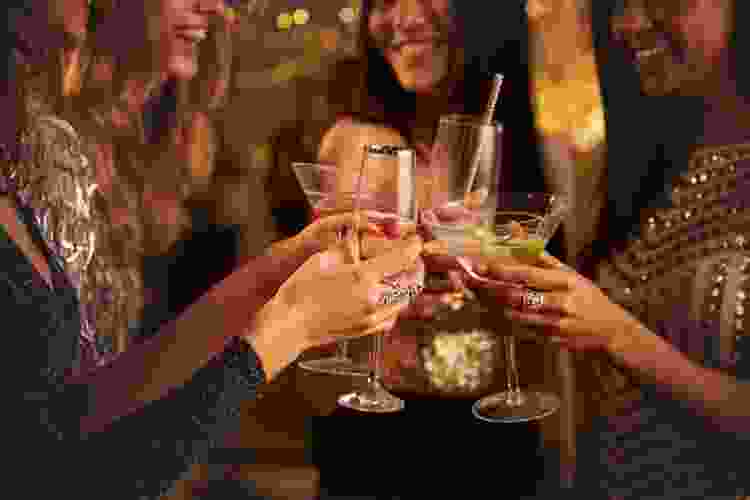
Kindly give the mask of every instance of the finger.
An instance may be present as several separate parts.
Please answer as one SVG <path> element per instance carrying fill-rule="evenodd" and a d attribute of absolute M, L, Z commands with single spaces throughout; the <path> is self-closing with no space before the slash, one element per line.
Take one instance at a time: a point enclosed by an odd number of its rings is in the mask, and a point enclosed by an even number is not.
<path fill-rule="evenodd" d="M 569 319 L 558 315 L 546 314 L 541 313 L 508 308 L 503 311 L 505 316 L 510 320 L 529 326 L 537 327 L 551 331 L 551 334 L 558 335 L 564 331 L 563 322 Z"/>
<path fill-rule="evenodd" d="M 603 337 L 598 334 L 599 329 L 592 326 L 590 322 L 567 316 L 562 316 L 551 314 L 544 314 L 536 312 L 507 309 L 503 313 L 509 320 L 517 322 L 542 329 L 545 334 L 552 335 L 562 338 L 572 338 L 577 337 L 582 338 Z M 590 345 L 594 344 L 593 340 L 579 341 L 584 345 Z M 605 345 L 608 340 L 603 340 Z"/>
<path fill-rule="evenodd" d="M 373 313 L 365 317 L 360 325 L 363 330 L 368 330 L 377 327 L 390 320 L 396 320 L 400 314 L 404 312 L 409 305 L 409 301 L 404 301 L 404 302 L 391 305 L 382 306 Z"/>
<path fill-rule="evenodd" d="M 324 339 L 320 339 L 319 343 L 324 344 L 331 343 L 343 340 L 360 338 L 376 334 L 386 333 L 390 331 L 394 328 L 398 318 L 389 318 L 373 326 L 365 328 L 355 328 L 328 334 Z"/>
<path fill-rule="evenodd" d="M 473 238 L 461 238 L 460 240 L 449 243 L 441 240 L 432 240 L 425 244 L 424 252 L 426 256 L 438 258 L 449 258 L 458 255 L 475 260 L 482 260 L 485 256 L 482 247 L 482 243 L 479 239 Z"/>
<path fill-rule="evenodd" d="M 582 336 L 560 337 L 551 337 L 550 340 L 561 347 L 572 351 L 585 352 L 606 350 L 607 346 L 607 341 L 605 338 L 598 336 L 590 336 L 580 335 Z"/>
<path fill-rule="evenodd" d="M 339 213 L 322 217 L 315 222 L 322 228 L 329 231 L 336 231 L 356 227 L 360 227 L 367 224 L 367 217 L 364 212 L 357 214 L 350 210 L 349 212 Z"/>
<path fill-rule="evenodd" d="M 540 254 L 537 259 L 536 265 L 543 268 L 552 269 L 556 269 L 566 271 L 572 271 L 572 268 L 561 261 L 552 255 L 545 251 Z"/>
<path fill-rule="evenodd" d="M 490 269 L 490 276 L 494 279 L 502 281 L 523 284 L 529 287 L 544 290 L 570 290 L 576 287 L 577 281 L 577 274 L 557 269 L 548 269 L 534 266 L 520 265 L 511 265 L 497 259 L 492 259 L 488 261 Z"/>
<path fill-rule="evenodd" d="M 382 255 L 391 251 L 397 246 L 397 240 L 395 240 L 371 234 L 364 234 L 360 241 L 360 248 L 362 259 L 370 259 L 378 255 Z"/>
<path fill-rule="evenodd" d="M 414 269 L 417 261 L 421 254 L 423 245 L 421 237 L 414 235 L 406 239 L 395 242 L 393 249 L 383 254 L 374 257 L 360 264 L 362 276 L 367 277 L 374 282 L 378 282 L 387 277 L 405 271 Z"/>
<path fill-rule="evenodd" d="M 503 288 L 500 297 L 504 298 L 507 304 L 516 309 L 523 311 L 532 311 L 539 314 L 549 314 L 561 316 L 575 316 L 575 312 L 572 304 L 572 298 L 570 294 L 566 292 L 562 293 L 558 292 L 541 292 L 519 287 L 512 286 Z M 533 303 L 530 295 L 536 295 L 536 299 L 542 303 Z"/>

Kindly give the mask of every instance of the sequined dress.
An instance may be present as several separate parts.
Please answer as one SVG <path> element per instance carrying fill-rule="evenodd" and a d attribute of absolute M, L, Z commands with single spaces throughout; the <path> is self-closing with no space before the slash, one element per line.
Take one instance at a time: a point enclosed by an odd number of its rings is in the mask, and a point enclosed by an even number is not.
<path fill-rule="evenodd" d="M 34 126 L 30 127 L 23 147 L 25 152 L 19 162 L 11 166 L 7 176 L 11 184 L 32 210 L 48 246 L 64 259 L 68 276 L 78 293 L 83 321 L 82 343 L 93 365 L 106 363 L 117 351 L 121 351 L 129 329 L 135 326 L 142 307 L 142 281 L 138 267 L 124 264 L 111 249 L 115 243 L 102 197 L 96 182 L 95 165 L 90 159 L 94 157 L 69 122 L 52 115 L 41 115 L 34 118 Z"/>
<path fill-rule="evenodd" d="M 732 375 L 742 382 L 750 380 L 750 342 L 747 338 L 745 312 L 750 294 L 750 144 L 700 149 L 691 156 L 689 167 L 670 186 L 671 200 L 667 207 L 646 213 L 638 237 L 598 268 L 598 282 L 612 298 L 629 309 L 653 331 L 667 339 L 695 362 Z M 677 498 L 733 499 L 750 494 L 747 465 L 740 454 L 747 449 L 750 427 L 738 432 L 722 430 L 684 403 L 672 399 L 663 387 L 641 387 L 640 397 L 626 399 L 614 416 L 603 418 L 594 426 L 598 430 L 580 438 L 578 480 L 599 492 L 598 498 L 622 499 Z"/>
<path fill-rule="evenodd" d="M 49 486 L 80 498 L 100 498 L 104 490 L 109 497 L 137 499 L 161 497 L 194 463 L 206 463 L 209 451 L 224 444 L 225 436 L 238 430 L 242 400 L 254 397 L 257 386 L 266 380 L 258 358 L 246 343 L 235 338 L 227 342 L 225 350 L 196 371 L 188 382 L 152 403 L 118 419 L 103 431 L 82 437 L 79 420 L 87 413 L 90 404 L 87 386 L 70 382 L 69 376 L 99 369 L 114 356 L 102 356 L 93 337 L 93 314 L 83 314 L 79 303 L 98 291 L 100 270 L 107 269 L 116 277 L 118 268 L 96 260 L 98 225 L 104 223 L 89 200 L 94 188 L 92 167 L 81 150 L 74 130 L 67 122 L 53 117 L 36 118 L 24 140 L 20 163 L 3 162 L 0 193 L 16 197 L 20 217 L 47 258 L 55 288 L 50 289 L 11 239 L 0 230 L 0 304 L 8 350 L 16 362 L 4 363 L 4 411 L 12 459 L 5 482 L 23 488 L 24 495 L 35 499 L 49 494 Z M 45 481 L 38 481 L 41 470 Z M 102 301 L 106 308 L 112 301 Z"/>

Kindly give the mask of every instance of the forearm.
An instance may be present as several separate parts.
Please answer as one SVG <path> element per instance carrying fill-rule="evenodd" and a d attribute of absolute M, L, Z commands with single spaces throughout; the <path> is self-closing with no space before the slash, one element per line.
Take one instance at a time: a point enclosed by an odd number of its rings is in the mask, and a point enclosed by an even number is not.
<path fill-rule="evenodd" d="M 101 467 L 90 471 L 102 486 L 115 485 L 123 498 L 159 498 L 193 463 L 212 463 L 212 450 L 225 446 L 227 437 L 240 431 L 242 402 L 254 398 L 258 386 L 265 378 L 255 353 L 235 338 L 226 351 L 199 370 L 188 384 L 172 392 L 166 397 L 114 423 L 103 432 L 88 435 L 85 441 L 85 456 L 95 457 L 111 454 L 111 450 L 118 450 L 114 461 L 104 461 Z M 135 463 L 129 457 L 141 457 Z"/>
<path fill-rule="evenodd" d="M 180 387 L 193 376 L 194 372 L 224 350 L 227 342 L 233 337 L 245 335 L 255 315 L 273 294 L 283 280 L 279 275 L 291 274 L 290 268 L 297 263 L 294 255 L 280 256 L 273 254 L 257 258 L 228 277 L 202 297 L 178 318 L 161 329 L 158 335 L 143 344 L 135 345 L 106 366 L 85 377 L 82 381 L 90 386 L 91 400 L 89 414 L 83 421 L 84 430 L 96 430 L 112 421 L 164 396 L 170 389 Z"/>
<path fill-rule="evenodd" d="M 718 371 L 705 368 L 691 361 L 668 342 L 640 325 L 631 325 L 609 345 L 609 351 L 616 361 L 625 366 L 636 371 L 641 381 L 653 385 L 670 393 L 672 397 L 713 420 L 723 430 L 738 432 L 750 432 L 750 384 L 741 382 Z"/>

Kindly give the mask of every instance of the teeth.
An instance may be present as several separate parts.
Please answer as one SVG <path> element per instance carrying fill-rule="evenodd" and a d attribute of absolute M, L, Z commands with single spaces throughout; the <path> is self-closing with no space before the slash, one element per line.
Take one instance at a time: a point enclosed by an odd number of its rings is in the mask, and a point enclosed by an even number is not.
<path fill-rule="evenodd" d="M 636 52 L 636 56 L 638 60 L 643 60 L 641 59 L 647 58 L 659 53 L 663 52 L 665 49 L 664 47 L 657 47 L 652 49 L 644 50 L 640 50 Z"/>
<path fill-rule="evenodd" d="M 181 35 L 185 38 L 195 42 L 199 42 L 205 40 L 207 37 L 207 30 L 199 29 L 193 29 L 189 30 L 182 30 Z"/>

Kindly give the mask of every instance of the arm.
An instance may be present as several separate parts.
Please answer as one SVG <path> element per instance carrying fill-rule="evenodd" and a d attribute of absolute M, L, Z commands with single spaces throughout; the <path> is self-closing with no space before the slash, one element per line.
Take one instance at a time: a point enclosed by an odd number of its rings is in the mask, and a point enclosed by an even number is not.
<path fill-rule="evenodd" d="M 106 427 L 112 420 L 137 410 L 143 406 L 162 397 L 171 390 L 185 384 L 198 369 L 223 352 L 228 341 L 233 337 L 253 334 L 245 330 L 253 323 L 252 319 L 284 280 L 295 271 L 306 255 L 290 242 L 283 242 L 267 255 L 254 259 L 204 295 L 178 318 L 161 329 L 157 336 L 142 344 L 135 345 L 110 363 L 94 372 L 83 375 L 78 381 L 89 385 L 92 403 L 89 413 L 82 421 L 84 431 L 94 431 Z M 276 373 L 278 368 L 267 372 Z"/>
<path fill-rule="evenodd" d="M 264 374 L 254 353 L 238 341 L 231 343 L 224 353 L 197 371 L 190 383 L 171 391 L 169 395 L 110 425 L 105 432 L 81 435 L 80 419 L 90 405 L 90 386 L 65 382 L 64 375 L 73 365 L 74 349 L 80 326 L 76 302 L 71 296 L 48 302 L 33 289 L 18 285 L 24 277 L 11 272 L 11 279 L 0 279 L 0 298 L 4 304 L 3 311 L 12 311 L 15 319 L 13 335 L 8 338 L 11 350 L 24 358 L 22 362 L 13 364 L 12 372 L 4 375 L 6 431 L 17 437 L 6 441 L 11 444 L 12 465 L 19 474 L 9 474 L 8 481 L 24 477 L 24 491 L 31 497 L 43 496 L 31 493 L 37 487 L 47 490 L 50 483 L 65 493 L 75 492 L 81 498 L 94 498 L 115 487 L 118 498 L 157 498 L 193 463 L 205 460 L 210 449 L 237 426 L 241 401 L 253 395 L 256 386 L 264 380 Z M 45 481 L 28 484 L 29 473 L 45 470 Z"/>
<path fill-rule="evenodd" d="M 738 380 L 719 371 L 705 368 L 691 361 L 668 342 L 639 324 L 634 323 L 624 326 L 608 345 L 608 351 L 618 363 L 635 370 L 642 382 L 653 384 L 671 394 L 675 399 L 684 401 L 693 409 L 698 411 L 709 418 L 723 430 L 741 433 L 745 433 L 750 430 L 750 384 Z"/>

